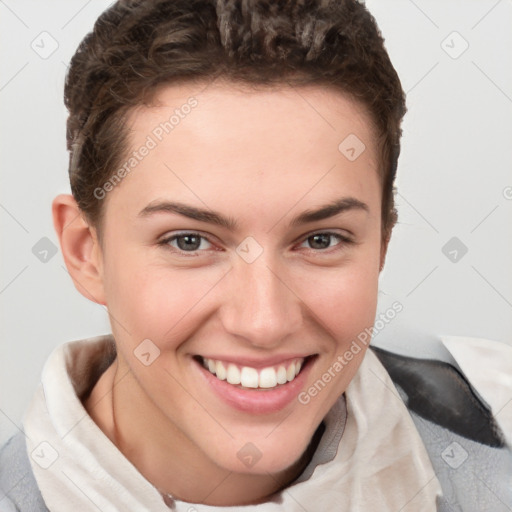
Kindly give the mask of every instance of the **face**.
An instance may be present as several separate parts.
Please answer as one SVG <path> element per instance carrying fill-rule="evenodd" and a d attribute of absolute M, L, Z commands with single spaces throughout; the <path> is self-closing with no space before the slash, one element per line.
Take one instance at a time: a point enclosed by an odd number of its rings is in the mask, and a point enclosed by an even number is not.
<path fill-rule="evenodd" d="M 377 154 L 370 122 L 362 108 L 337 92 L 318 87 L 250 91 L 218 82 L 205 88 L 189 85 L 162 88 L 154 106 L 136 109 L 129 118 L 131 151 L 121 181 L 105 188 L 101 275 L 121 367 L 132 373 L 137 390 L 131 407 L 150 420 L 147 427 L 164 436 L 167 430 L 196 461 L 207 460 L 230 471 L 256 474 L 277 473 L 293 465 L 304 452 L 320 422 L 347 387 L 362 361 L 364 349 L 348 360 L 344 355 L 358 335 L 374 323 L 381 256 L 381 188 L 377 168 Z"/>

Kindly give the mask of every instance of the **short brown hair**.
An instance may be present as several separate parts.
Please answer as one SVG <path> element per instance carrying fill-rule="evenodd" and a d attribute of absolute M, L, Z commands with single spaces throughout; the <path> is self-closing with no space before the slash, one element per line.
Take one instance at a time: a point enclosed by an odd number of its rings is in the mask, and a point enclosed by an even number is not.
<path fill-rule="evenodd" d="M 212 80 L 218 77 L 237 83 L 267 85 L 322 85 L 336 88 L 366 107 L 378 135 L 379 173 L 383 187 L 382 204 L 383 237 L 388 237 L 396 220 L 393 187 L 400 150 L 401 122 L 406 111 L 405 96 L 399 79 L 384 46 L 384 40 L 373 17 L 361 2 L 353 0 L 120 0 L 98 17 L 92 32 L 85 37 L 72 58 L 65 85 L 65 104 L 69 111 L 67 126 L 67 146 L 70 153 L 69 173 L 72 192 L 87 220 L 99 229 L 103 208 L 94 191 L 108 181 L 128 150 L 124 122 L 129 109 L 147 102 L 160 85 Z"/>

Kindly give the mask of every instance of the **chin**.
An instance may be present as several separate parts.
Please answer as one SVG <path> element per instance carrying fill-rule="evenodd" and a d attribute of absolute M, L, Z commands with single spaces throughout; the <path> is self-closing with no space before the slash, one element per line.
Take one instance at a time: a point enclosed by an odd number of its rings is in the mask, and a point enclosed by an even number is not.
<path fill-rule="evenodd" d="M 221 447 L 211 456 L 217 465 L 229 471 L 241 474 L 266 476 L 275 475 L 289 471 L 293 472 L 294 467 L 303 469 L 308 462 L 304 456 L 314 434 L 314 428 L 312 432 L 283 432 L 270 434 L 266 432 L 258 436 L 246 437 L 247 441 L 240 441 L 243 437 L 239 437 L 227 446 Z"/>

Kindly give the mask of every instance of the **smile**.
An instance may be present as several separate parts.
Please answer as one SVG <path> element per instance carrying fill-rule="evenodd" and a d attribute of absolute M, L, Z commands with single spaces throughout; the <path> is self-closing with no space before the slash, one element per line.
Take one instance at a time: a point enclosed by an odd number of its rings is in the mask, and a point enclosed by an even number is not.
<path fill-rule="evenodd" d="M 273 389 L 279 386 L 293 381 L 299 374 L 306 358 L 299 358 L 281 363 L 277 365 L 265 367 L 258 369 L 248 366 L 239 366 L 235 364 L 207 358 L 201 358 L 204 368 L 217 377 L 217 379 L 242 388 L 259 389 Z"/>
<path fill-rule="evenodd" d="M 257 361 L 248 359 L 244 360 L 224 359 L 221 355 L 214 357 L 194 356 L 195 366 L 203 377 L 202 382 L 217 396 L 220 401 L 237 410 L 252 414 L 270 414 L 279 412 L 296 402 L 297 397 L 305 385 L 308 375 L 313 368 L 318 354 L 307 356 L 298 355 Z"/>

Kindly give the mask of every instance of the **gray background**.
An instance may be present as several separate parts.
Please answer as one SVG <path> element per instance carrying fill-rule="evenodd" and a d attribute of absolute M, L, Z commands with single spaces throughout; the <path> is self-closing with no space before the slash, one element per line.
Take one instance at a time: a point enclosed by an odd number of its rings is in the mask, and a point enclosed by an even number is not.
<path fill-rule="evenodd" d="M 404 122 L 403 148 L 399 166 L 397 203 L 400 219 L 393 236 L 385 269 L 381 275 L 380 311 L 385 311 L 395 300 L 403 304 L 403 311 L 377 335 L 374 342 L 409 354 L 435 355 L 440 335 L 456 335 L 495 339 L 512 345 L 512 68 L 510 61 L 512 45 L 512 2 L 508 0 L 418 1 L 406 0 L 371 0 L 366 3 L 376 18 L 407 95 L 409 111 Z M 80 40 L 91 28 L 98 14 L 111 3 L 99 0 L 31 1 L 0 0 L 0 122 L 1 168 L 0 223 L 2 233 L 0 287 L 1 320 L 0 347 L 0 443 L 21 426 L 22 415 L 39 380 L 42 367 L 53 347 L 70 340 L 111 332 L 105 309 L 85 299 L 75 290 L 59 252 L 51 254 L 57 243 L 51 219 L 51 199 L 60 192 L 69 192 L 65 143 L 65 112 L 62 95 L 66 67 Z"/>

